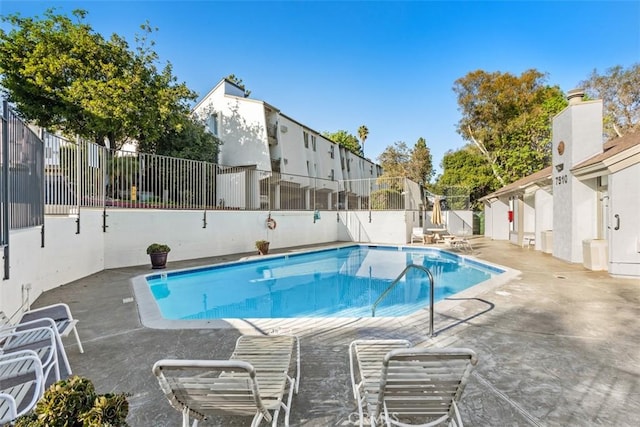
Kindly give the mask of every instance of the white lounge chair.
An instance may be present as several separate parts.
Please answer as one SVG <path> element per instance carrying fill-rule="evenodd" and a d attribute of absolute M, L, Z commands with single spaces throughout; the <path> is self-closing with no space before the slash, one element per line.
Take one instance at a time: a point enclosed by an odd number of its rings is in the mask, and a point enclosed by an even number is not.
<path fill-rule="evenodd" d="M 472 350 L 451 348 L 445 349 L 408 347 L 409 342 L 402 340 L 358 340 L 351 343 L 349 352 L 352 374 L 353 391 L 358 407 L 360 427 L 367 417 L 371 426 L 376 426 L 379 422 L 391 426 L 435 426 L 446 422 L 450 425 L 463 426 L 456 403 L 460 398 L 470 374 L 477 361 L 477 356 Z M 418 421 L 418 424 L 406 423 Z M 355 379 L 358 372 L 359 380 Z"/>
<path fill-rule="evenodd" d="M 280 410 L 284 410 L 285 426 L 289 426 L 289 417 L 293 393 L 298 390 L 300 358 L 298 337 L 288 335 L 274 335 L 272 336 L 242 336 L 237 340 L 234 352 L 229 360 L 160 360 L 154 364 L 153 369 L 162 390 L 172 406 L 183 414 L 183 427 L 188 427 L 192 416 L 194 427 L 198 425 L 198 420 L 204 420 L 213 415 L 226 415 L 253 416 L 251 427 L 258 426 L 264 419 L 276 426 Z M 297 354 L 297 359 L 294 365 L 292 358 L 294 350 Z M 288 373 L 293 369 L 294 373 Z"/>
<path fill-rule="evenodd" d="M 38 356 L 33 350 L 25 350 L 14 354 L 0 355 L 0 400 L 0 425 L 6 425 L 20 416 L 28 412 L 34 407 L 44 391 L 44 379 L 42 366 Z"/>
<path fill-rule="evenodd" d="M 473 251 L 471 244 L 466 238 L 462 237 L 458 237 L 453 235 L 443 237 L 445 246 L 453 250 L 459 250 L 469 252 Z"/>
<path fill-rule="evenodd" d="M 64 303 L 58 303 L 34 309 L 30 309 L 22 314 L 21 318 L 14 324 L 17 325 L 45 318 L 49 318 L 53 320 L 61 337 L 67 337 L 73 331 L 80 352 L 84 353 L 83 347 L 76 326 L 78 321 L 74 318 L 68 305 Z M 10 325 L 11 322 L 4 312 L 0 311 L 0 326 Z"/>
<path fill-rule="evenodd" d="M 75 328 L 76 321 L 71 317 L 67 304 L 58 304 L 60 305 L 45 307 L 46 308 L 52 308 L 52 311 L 46 310 L 40 311 L 39 309 L 32 312 L 26 312 L 17 324 L 12 324 L 4 312 L 0 311 L 0 335 L 6 335 L 13 331 L 23 331 L 36 328 L 51 328 L 59 355 L 58 359 L 64 363 L 67 374 L 71 376 L 72 372 L 61 337 L 60 329 L 67 335 Z M 37 335 L 26 335 L 21 340 L 29 339 L 33 341 L 38 341 Z M 75 332 L 80 351 L 84 352 L 76 331 Z M 68 317 L 59 313 L 61 309 L 69 313 Z M 58 320 L 47 316 L 54 315 Z"/>
<path fill-rule="evenodd" d="M 50 384 L 61 379 L 59 360 L 59 355 L 66 359 L 66 354 L 63 348 L 58 348 L 59 338 L 56 330 L 49 327 L 31 327 L 33 328 L 22 330 L 8 329 L 0 330 L 0 355 L 10 357 L 13 355 L 19 354 L 26 350 L 31 350 L 36 353 L 40 361 L 43 371 L 43 381 Z M 52 370 L 55 375 L 53 380 L 49 381 L 49 377 Z"/>

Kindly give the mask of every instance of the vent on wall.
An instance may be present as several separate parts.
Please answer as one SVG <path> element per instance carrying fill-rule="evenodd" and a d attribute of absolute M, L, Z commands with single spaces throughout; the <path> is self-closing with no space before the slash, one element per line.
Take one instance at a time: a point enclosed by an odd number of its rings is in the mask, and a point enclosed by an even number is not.
<path fill-rule="evenodd" d="M 287 126 L 283 125 L 282 126 L 281 124 L 280 129 L 282 133 L 286 133 L 288 130 Z"/>

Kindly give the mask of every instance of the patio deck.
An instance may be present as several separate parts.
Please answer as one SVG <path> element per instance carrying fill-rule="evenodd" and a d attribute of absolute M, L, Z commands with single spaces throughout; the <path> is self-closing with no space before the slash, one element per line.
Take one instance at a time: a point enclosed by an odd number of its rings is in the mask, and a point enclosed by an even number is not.
<path fill-rule="evenodd" d="M 532 426 L 636 425 L 640 415 L 640 281 L 612 278 L 605 272 L 591 272 L 578 265 L 565 263 L 545 254 L 502 242 L 478 238 L 472 240 L 475 257 L 519 270 L 519 276 L 474 296 L 436 311 L 435 328 L 438 336 L 428 339 L 428 323 L 417 316 L 410 321 L 361 323 L 357 320 L 346 322 L 319 320 L 311 325 L 290 320 L 282 326 L 301 336 L 302 362 L 300 392 L 294 399 L 291 414 L 291 426 L 333 426 L 350 425 L 348 416 L 356 410 L 350 386 L 347 347 L 352 339 L 375 337 L 406 338 L 422 345 L 470 347 L 479 354 L 479 363 L 463 396 L 460 408 L 466 426 Z M 91 378 L 98 392 L 131 392 L 128 422 L 132 427 L 180 425 L 181 417 L 166 401 L 151 371 L 152 364 L 160 358 L 228 358 L 240 333 L 236 328 L 211 329 L 155 330 L 141 325 L 130 281 L 132 277 L 150 272 L 149 266 L 107 270 L 47 292 L 39 297 L 34 306 L 66 301 L 79 321 L 78 328 L 86 352 L 80 355 L 73 339 L 65 342 L 73 373 Z M 180 268 L 238 259 L 250 253 L 183 262 L 169 262 L 168 268 Z M 248 426 L 248 419 L 231 417 L 202 422 L 201 426 Z M 254 327 L 247 322 L 243 329 Z"/>

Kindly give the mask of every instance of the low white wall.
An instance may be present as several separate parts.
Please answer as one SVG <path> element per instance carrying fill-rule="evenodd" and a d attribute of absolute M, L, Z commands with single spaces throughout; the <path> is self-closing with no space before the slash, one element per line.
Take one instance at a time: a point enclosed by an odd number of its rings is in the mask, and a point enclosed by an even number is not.
<path fill-rule="evenodd" d="M 28 293 L 30 302 L 34 301 L 41 293 L 77 279 L 93 274 L 104 269 L 104 243 L 101 225 L 102 220 L 100 211 L 83 211 L 80 224 L 80 233 L 76 234 L 76 218 L 45 216 L 45 245 L 41 248 L 41 227 L 11 232 L 9 244 L 10 264 L 9 279 L 2 282 L 0 289 L 0 309 L 10 316 L 19 310 L 27 295 L 23 288 L 30 286 Z"/>
<path fill-rule="evenodd" d="M 334 214 L 320 212 L 321 218 L 314 223 L 312 211 L 292 211 L 274 212 L 270 215 L 276 222 L 276 228 L 270 231 L 266 226 L 267 212 L 245 211 L 211 211 L 206 214 L 206 227 L 203 227 L 204 211 L 126 210 L 109 212 L 108 223 L 109 227 L 105 236 L 105 268 L 112 268 L 145 264 L 149 262 L 149 257 L 146 253 L 146 247 L 153 242 L 168 244 L 171 248 L 168 260 L 182 260 L 229 254 L 255 251 L 255 241 L 261 239 L 270 241 L 270 247 L 275 248 L 332 242 L 338 240 L 336 221 Z"/>
<path fill-rule="evenodd" d="M 338 240 L 345 241 L 352 241 L 366 243 L 379 243 L 404 244 L 409 241 L 411 234 L 411 226 L 412 220 L 406 215 L 413 215 L 409 212 L 401 211 L 373 211 L 370 213 L 367 211 L 343 211 L 338 214 L 340 219 L 339 223 L 334 216 L 334 221 L 338 222 Z"/>
<path fill-rule="evenodd" d="M 473 212 L 468 210 L 455 210 L 453 211 L 447 211 L 443 212 L 445 219 L 445 226 L 449 232 L 457 236 L 469 236 L 473 234 Z"/>

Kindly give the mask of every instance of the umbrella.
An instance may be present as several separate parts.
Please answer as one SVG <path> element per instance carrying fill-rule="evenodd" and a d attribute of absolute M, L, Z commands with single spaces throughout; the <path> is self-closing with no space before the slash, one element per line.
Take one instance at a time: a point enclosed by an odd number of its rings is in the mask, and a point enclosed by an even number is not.
<path fill-rule="evenodd" d="M 440 202 L 440 198 L 436 197 L 434 201 L 431 220 L 432 224 L 438 226 L 443 224 L 442 214 L 441 209 Z"/>

